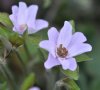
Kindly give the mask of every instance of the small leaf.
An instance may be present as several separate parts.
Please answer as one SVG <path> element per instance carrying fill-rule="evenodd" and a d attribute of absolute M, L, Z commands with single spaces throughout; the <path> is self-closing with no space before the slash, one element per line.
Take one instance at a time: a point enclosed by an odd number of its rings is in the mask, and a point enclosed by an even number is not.
<path fill-rule="evenodd" d="M 77 84 L 76 84 L 74 80 L 68 78 L 66 79 L 65 79 L 61 82 L 63 82 L 65 87 L 67 88 L 65 89 L 72 90 L 80 90 L 80 89 Z"/>
<path fill-rule="evenodd" d="M 27 76 L 21 86 L 20 90 L 27 90 L 31 87 L 32 87 L 35 81 L 35 77 L 34 73 L 30 73 L 28 77 Z"/>
<path fill-rule="evenodd" d="M 22 36 L 24 40 L 25 39 L 28 37 L 28 30 L 25 30 Z"/>
<path fill-rule="evenodd" d="M 9 38 L 10 32 L 11 34 L 11 30 L 10 30 L 4 26 L 2 25 L 0 25 L 0 35 L 5 36 L 7 38 Z"/>
<path fill-rule="evenodd" d="M 14 32 L 12 34 L 11 32 L 9 36 L 9 40 L 12 44 L 12 45 L 17 47 L 23 44 L 23 40 L 24 41 L 22 37 L 18 35 L 20 34 Z"/>
<path fill-rule="evenodd" d="M 0 39 L 3 44 L 8 51 L 10 52 L 12 48 L 12 44 L 5 38 L 2 36 L 0 36 Z"/>
<path fill-rule="evenodd" d="M 72 24 L 73 34 L 75 31 L 75 24 L 74 20 L 70 20 L 71 26 Z"/>
<path fill-rule="evenodd" d="M 75 57 L 77 62 L 88 61 L 93 59 L 88 56 L 89 55 L 83 54 L 82 54 L 80 55 Z"/>
<path fill-rule="evenodd" d="M 75 81 L 69 78 L 64 78 L 64 79 L 57 81 L 55 86 L 55 90 L 58 90 L 58 88 L 63 86 L 64 88 L 65 86 L 66 90 L 80 90 L 80 89 L 76 83 L 75 82 Z"/>
<path fill-rule="evenodd" d="M 19 46 L 16 50 L 21 60 L 26 64 L 29 62 L 29 58 L 28 58 L 27 54 L 23 45 Z"/>
<path fill-rule="evenodd" d="M 0 35 L 4 36 L 6 38 L 10 41 L 12 45 L 17 47 L 23 44 L 23 38 L 17 33 L 12 31 L 5 27 L 1 25 L 0 26 Z"/>
<path fill-rule="evenodd" d="M 79 74 L 79 67 L 76 67 L 78 68 L 74 71 L 66 70 L 61 69 L 61 70 L 66 76 L 75 80 L 78 80 Z"/>
<path fill-rule="evenodd" d="M 69 78 L 65 78 L 65 79 L 60 80 L 56 82 L 56 86 L 55 89 L 57 90 L 58 87 L 62 87 L 62 86 L 66 88 L 66 90 L 80 90 L 80 89 L 76 83 L 75 82 L 75 81 Z"/>
<path fill-rule="evenodd" d="M 0 23 L 1 23 L 5 26 L 11 29 L 12 29 L 12 25 L 13 26 L 9 18 L 9 14 L 5 13 L 0 13 Z"/>

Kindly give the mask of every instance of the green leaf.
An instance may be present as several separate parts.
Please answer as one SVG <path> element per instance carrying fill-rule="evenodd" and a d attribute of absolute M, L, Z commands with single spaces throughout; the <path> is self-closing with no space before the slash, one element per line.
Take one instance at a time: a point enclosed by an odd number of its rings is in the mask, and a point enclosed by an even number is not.
<path fill-rule="evenodd" d="M 0 26 L 0 35 L 1 35 L 5 37 L 10 41 L 13 46 L 17 47 L 23 44 L 23 38 L 17 33 L 12 31 L 5 27 L 1 25 Z"/>
<path fill-rule="evenodd" d="M 65 79 L 61 82 L 63 82 L 65 87 L 67 88 L 65 89 L 72 90 L 80 90 L 80 89 L 77 84 L 76 84 L 74 80 L 68 78 L 66 79 Z"/>
<path fill-rule="evenodd" d="M 64 88 L 65 86 L 66 90 L 80 90 L 80 89 L 76 83 L 75 82 L 75 81 L 69 78 L 64 78 L 64 79 L 57 81 L 55 86 L 55 90 L 58 90 L 58 88 L 63 86 Z"/>
<path fill-rule="evenodd" d="M 27 39 L 28 37 L 28 30 L 25 30 L 25 31 L 22 36 L 24 38 L 22 39 Z"/>
<path fill-rule="evenodd" d="M 7 82 L 3 82 L 5 83 L 0 84 L 0 90 L 6 90 L 7 86 Z"/>
<path fill-rule="evenodd" d="M 5 36 L 7 38 L 8 38 L 11 32 L 11 31 L 2 25 L 0 25 L 0 35 Z"/>
<path fill-rule="evenodd" d="M 78 68 L 74 71 L 66 70 L 61 69 L 61 70 L 66 76 L 75 80 L 78 80 L 79 76 L 79 67 L 76 67 Z"/>
<path fill-rule="evenodd" d="M 65 79 L 60 80 L 56 82 L 55 89 L 55 90 L 59 90 L 56 88 L 61 87 L 62 87 L 62 86 L 66 88 L 66 90 L 80 90 L 80 89 L 76 83 L 75 82 L 75 81 L 69 78 L 65 78 Z"/>
<path fill-rule="evenodd" d="M 27 55 L 26 51 L 23 45 L 22 45 L 20 46 L 16 49 L 16 50 L 20 58 L 24 63 L 25 64 L 29 63 L 29 59 Z"/>
<path fill-rule="evenodd" d="M 12 23 L 9 18 L 9 14 L 5 13 L 0 13 L 0 23 L 9 28 L 12 29 L 12 25 L 13 27 Z"/>
<path fill-rule="evenodd" d="M 27 90 L 31 87 L 32 87 L 35 81 L 35 77 L 34 73 L 30 73 L 28 77 L 27 76 L 21 86 L 20 90 Z"/>
<path fill-rule="evenodd" d="M 16 84 L 15 79 L 10 69 L 7 65 L 2 64 L 1 66 L 0 64 L 0 70 L 2 73 L 7 82 L 10 89 L 11 90 L 16 89 L 14 90 L 18 90 L 16 88 Z"/>
<path fill-rule="evenodd" d="M 93 59 L 88 56 L 89 55 L 83 54 L 82 54 L 80 55 L 75 57 L 77 62 L 88 61 Z"/>
<path fill-rule="evenodd" d="M 17 47 L 23 44 L 23 40 L 24 41 L 22 37 L 18 35 L 20 34 L 14 32 L 12 33 L 10 33 L 9 38 L 10 43 L 11 42 L 13 46 Z"/>
<path fill-rule="evenodd" d="M 70 20 L 71 26 L 72 24 L 73 34 L 75 31 L 75 24 L 74 20 Z"/>
<path fill-rule="evenodd" d="M 5 38 L 6 37 L 0 36 L 0 39 L 3 44 L 8 51 L 10 52 L 12 48 L 12 44 Z"/>

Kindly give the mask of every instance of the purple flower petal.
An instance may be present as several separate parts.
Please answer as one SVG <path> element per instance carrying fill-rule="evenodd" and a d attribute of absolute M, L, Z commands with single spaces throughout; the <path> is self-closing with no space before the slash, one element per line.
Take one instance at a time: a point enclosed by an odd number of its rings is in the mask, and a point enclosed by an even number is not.
<path fill-rule="evenodd" d="M 59 60 L 61 64 L 63 69 L 66 70 L 68 69 L 70 64 L 69 60 L 60 58 L 57 59 Z"/>
<path fill-rule="evenodd" d="M 44 65 L 46 69 L 50 69 L 55 66 L 58 65 L 60 65 L 60 63 L 57 58 L 54 58 L 50 53 L 47 60 L 44 64 Z"/>
<path fill-rule="evenodd" d="M 57 45 L 58 46 L 61 44 L 63 44 L 64 47 L 67 47 L 72 37 L 72 28 L 71 24 L 67 21 L 65 21 L 64 24 L 63 28 L 61 30 L 58 38 Z"/>
<path fill-rule="evenodd" d="M 72 27 L 70 23 L 66 21 L 65 21 L 64 25 L 59 34 L 55 27 L 50 28 L 50 31 L 49 29 L 48 34 L 49 40 L 47 40 L 40 42 L 39 46 L 40 44 L 40 48 L 41 47 L 45 49 L 49 52 L 49 56 L 47 61 L 45 63 L 45 67 L 49 69 L 57 65 L 62 65 L 62 67 L 65 71 L 66 70 L 68 69 L 72 71 L 76 70 L 77 66 L 77 64 L 75 58 L 73 58 L 74 56 L 79 55 L 83 53 L 88 52 L 92 50 L 92 46 L 89 44 L 85 43 L 83 43 L 87 40 L 85 36 L 80 32 L 75 33 L 72 37 Z M 54 63 L 55 61 L 59 61 L 58 63 Z M 67 49 L 68 51 L 68 56 L 67 53 Z M 62 59 L 63 54 L 64 56 Z M 57 50 L 59 51 L 56 51 Z"/>
<path fill-rule="evenodd" d="M 39 90 L 41 89 L 37 87 L 33 87 L 28 90 Z"/>
<path fill-rule="evenodd" d="M 66 58 L 68 59 L 59 58 L 59 60 L 61 64 L 63 69 L 66 70 L 68 69 L 72 71 L 76 70 L 77 66 L 77 64 L 74 58 Z"/>
<path fill-rule="evenodd" d="M 28 30 L 28 34 L 31 34 L 36 32 L 44 28 L 48 27 L 48 22 L 44 20 L 40 19 L 37 19 L 36 21 L 37 10 L 38 12 L 38 6 L 36 5 L 32 5 L 28 7 L 27 7 L 26 3 L 22 2 L 19 2 L 19 7 L 15 6 L 17 5 L 12 6 L 12 13 L 9 17 L 13 24 L 14 24 L 13 31 L 20 33 L 18 34 L 23 34 L 23 32 L 27 29 Z"/>
<path fill-rule="evenodd" d="M 18 8 L 15 4 L 13 7 L 12 5 L 12 13 L 9 17 L 13 24 L 16 25 L 17 24 L 17 20 Z"/>
<path fill-rule="evenodd" d="M 13 24 L 15 25 L 16 23 L 16 19 L 15 19 L 13 14 L 12 13 L 9 17 Z"/>
<path fill-rule="evenodd" d="M 48 27 L 48 22 L 44 20 L 40 19 L 37 19 L 35 23 L 36 23 L 36 31 L 38 31 L 44 28 Z"/>
<path fill-rule="evenodd" d="M 40 47 L 48 51 L 50 51 L 47 49 L 49 49 L 48 45 L 50 44 L 49 41 L 50 40 L 43 40 L 45 41 L 41 41 L 39 44 Z"/>
<path fill-rule="evenodd" d="M 19 7 L 17 20 L 18 21 L 18 25 L 21 25 L 26 24 L 26 16 L 25 18 L 27 6 L 24 2 L 19 2 Z"/>
<path fill-rule="evenodd" d="M 69 63 L 69 68 L 68 69 L 72 71 L 75 71 L 77 67 L 77 64 L 75 58 L 68 58 L 70 59 L 66 59 L 68 60 L 70 64 Z"/>
<path fill-rule="evenodd" d="M 43 48 L 48 51 L 55 57 L 56 57 L 55 51 L 56 45 L 55 47 L 56 43 L 55 45 L 53 41 L 45 40 L 43 42 L 42 40 L 39 44 L 40 47 Z"/>
<path fill-rule="evenodd" d="M 18 34 L 23 34 L 24 30 L 20 30 L 20 26 L 18 24 L 16 20 L 16 17 L 15 19 L 13 14 L 9 16 L 9 17 L 12 21 L 14 25 L 13 30 L 14 31 L 20 33 Z"/>
<path fill-rule="evenodd" d="M 79 32 L 77 32 L 73 34 L 71 41 L 68 46 L 69 47 L 73 46 L 75 43 L 80 44 L 78 43 L 82 43 L 86 41 L 87 41 L 87 40 L 83 33 Z"/>
<path fill-rule="evenodd" d="M 92 46 L 90 44 L 82 43 L 75 43 L 74 45 L 68 48 L 68 53 L 69 51 L 68 57 L 71 57 L 79 55 L 83 53 L 88 52 L 92 50 Z"/>
<path fill-rule="evenodd" d="M 27 24 L 30 29 L 33 29 L 33 32 L 36 28 L 36 26 L 35 21 L 38 9 L 38 6 L 36 5 L 31 5 L 28 9 L 28 14 L 29 12 L 28 17 L 28 19 Z"/>
<path fill-rule="evenodd" d="M 59 33 L 55 27 L 53 27 L 49 29 L 48 32 L 48 36 L 49 40 L 54 42 L 57 43 L 57 41 Z"/>
<path fill-rule="evenodd" d="M 79 42 L 83 42 L 87 41 L 87 40 L 83 33 L 79 32 L 75 32 L 77 33 L 74 33 L 72 37 L 72 41 Z"/>
<path fill-rule="evenodd" d="M 18 12 L 18 8 L 15 4 L 13 7 L 12 5 L 12 11 L 13 15 L 16 15 Z"/>

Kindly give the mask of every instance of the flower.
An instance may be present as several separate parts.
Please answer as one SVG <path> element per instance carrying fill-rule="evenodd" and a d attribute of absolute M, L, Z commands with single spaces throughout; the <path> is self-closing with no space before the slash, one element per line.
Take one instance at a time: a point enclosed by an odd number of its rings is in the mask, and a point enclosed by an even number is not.
<path fill-rule="evenodd" d="M 50 69 L 55 66 L 58 65 L 62 65 L 62 67 L 65 71 L 66 70 L 68 69 L 72 71 L 76 70 L 77 66 L 77 63 L 74 57 L 83 53 L 88 52 L 92 50 L 92 46 L 89 44 L 85 43 L 86 39 L 87 40 L 85 36 L 84 37 L 83 33 L 79 32 L 77 32 L 72 35 L 72 28 L 71 24 L 67 21 L 66 22 L 65 20 L 64 25 L 61 30 L 60 33 L 59 33 L 55 27 L 50 28 L 48 32 L 48 36 L 49 40 L 45 40 L 40 42 L 39 46 L 42 48 L 43 48 L 49 52 L 48 58 L 46 62 L 45 61 L 44 65 L 46 69 Z"/>
<path fill-rule="evenodd" d="M 28 8 L 27 5 L 23 2 L 19 2 L 19 7 L 15 5 L 13 6 L 12 7 L 12 13 L 9 17 L 13 24 L 14 25 L 13 30 L 14 31 L 20 33 L 18 34 L 23 34 L 23 32 L 27 29 L 28 30 L 28 34 L 31 34 L 36 32 L 44 28 L 48 27 L 48 22 L 44 20 L 40 19 L 36 19 L 36 15 L 38 10 L 38 6 L 36 5 L 30 5 Z"/>
<path fill-rule="evenodd" d="M 37 87 L 33 87 L 28 90 L 39 90 L 41 89 Z"/>

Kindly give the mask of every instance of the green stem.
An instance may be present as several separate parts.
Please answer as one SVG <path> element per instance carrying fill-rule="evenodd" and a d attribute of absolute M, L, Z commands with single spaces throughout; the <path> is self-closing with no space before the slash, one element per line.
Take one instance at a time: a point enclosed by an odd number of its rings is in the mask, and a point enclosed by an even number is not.
<path fill-rule="evenodd" d="M 26 68 L 25 65 L 25 64 L 19 54 L 17 50 L 15 48 L 14 51 L 18 57 L 20 62 L 24 69 Z"/>
<path fill-rule="evenodd" d="M 26 43 L 24 43 L 24 48 L 26 52 L 27 57 L 30 59 L 31 59 L 31 55 L 28 48 Z"/>
<path fill-rule="evenodd" d="M 15 82 L 14 77 L 13 77 L 11 72 L 6 65 L 1 65 L 0 70 L 7 81 L 9 85 L 10 89 L 11 90 L 17 90 L 16 87 L 17 89 L 16 85 L 17 85 Z"/>

